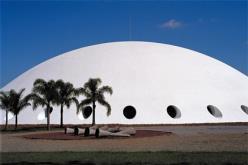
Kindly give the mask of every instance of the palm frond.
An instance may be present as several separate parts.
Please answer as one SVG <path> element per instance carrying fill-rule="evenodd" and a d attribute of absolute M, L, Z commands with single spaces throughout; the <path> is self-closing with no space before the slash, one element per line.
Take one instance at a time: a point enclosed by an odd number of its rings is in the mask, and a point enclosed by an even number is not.
<path fill-rule="evenodd" d="M 27 107 L 27 106 L 31 106 L 31 103 L 25 101 L 20 103 L 19 108 L 21 110 Z"/>
<path fill-rule="evenodd" d="M 22 110 L 28 106 L 32 105 L 31 104 L 27 102 L 23 101 L 21 101 L 18 106 L 19 107 L 13 108 L 10 110 L 15 114 L 13 115 L 18 115 Z"/>
<path fill-rule="evenodd" d="M 87 89 L 83 88 L 79 88 L 75 89 L 75 90 L 74 94 L 75 92 L 75 96 L 78 96 L 82 95 L 86 97 L 87 98 L 93 97 L 92 96 L 91 91 L 89 91 L 88 87 Z"/>
<path fill-rule="evenodd" d="M 95 96 L 95 99 L 96 101 L 101 100 L 105 100 L 105 95 L 104 97 L 103 93 L 97 92 Z"/>
<path fill-rule="evenodd" d="M 99 99 L 97 100 L 98 102 L 99 103 L 103 106 L 107 108 L 107 115 L 108 117 L 111 113 L 111 108 L 110 104 L 103 99 Z"/>
<path fill-rule="evenodd" d="M 57 95 L 56 84 L 54 80 L 50 80 L 47 82 L 42 79 L 37 79 L 34 84 L 33 91 L 33 93 L 36 93 L 42 96 L 44 96 L 42 97 L 48 101 L 46 102 L 55 102 L 56 98 L 57 100 Z"/>
<path fill-rule="evenodd" d="M 101 83 L 102 82 L 100 78 L 90 78 L 84 85 L 84 89 L 88 90 L 86 89 L 88 89 L 93 93 L 95 93 Z"/>
<path fill-rule="evenodd" d="M 78 95 L 82 94 L 82 91 L 85 89 L 83 88 L 75 88 L 74 91 L 74 95 L 76 96 L 80 96 Z"/>
<path fill-rule="evenodd" d="M 111 96 L 113 93 L 113 91 L 111 87 L 109 86 L 104 86 L 100 88 L 99 87 L 99 91 L 98 89 L 99 93 L 105 94 L 103 93 L 109 93 Z"/>
<path fill-rule="evenodd" d="M 10 92 L 10 96 L 9 94 L 10 99 L 10 103 L 9 107 L 10 105 L 9 110 L 11 111 L 16 115 L 27 106 L 31 105 L 32 104 L 28 103 L 29 99 L 28 101 L 27 97 L 21 98 L 24 96 L 22 96 L 25 90 L 25 88 L 22 89 L 18 92 L 16 92 L 13 88 Z"/>
<path fill-rule="evenodd" d="M 32 101 L 32 93 L 27 95 L 22 99 L 27 102 Z"/>
<path fill-rule="evenodd" d="M 65 100 L 65 104 L 67 108 L 70 108 L 71 104 L 74 103 L 76 104 L 76 107 L 78 107 L 79 103 L 76 97 L 71 97 L 73 98 L 69 98 Z"/>
<path fill-rule="evenodd" d="M 77 115 L 81 109 L 82 110 L 85 106 L 86 106 L 92 103 L 92 99 L 88 98 L 87 98 L 83 100 L 79 103 L 77 111 Z"/>
<path fill-rule="evenodd" d="M 33 100 L 33 109 L 35 110 L 38 106 L 42 106 L 43 107 L 48 104 L 45 100 L 45 99 L 40 96 L 36 94 L 31 94 L 31 100 Z"/>
<path fill-rule="evenodd" d="M 10 107 L 10 94 L 9 96 L 10 92 L 8 91 L 0 91 L 0 108 L 3 110 L 8 110 Z"/>
<path fill-rule="evenodd" d="M 25 88 L 23 88 L 19 90 L 18 95 L 21 97 L 22 96 L 24 91 L 25 91 Z"/>
<path fill-rule="evenodd" d="M 40 79 L 40 77 L 38 80 L 37 78 L 33 84 L 33 86 L 45 86 L 46 85 L 46 81 L 44 79 Z"/>
<path fill-rule="evenodd" d="M 0 97 L 8 97 L 10 92 L 8 91 L 0 91 Z"/>
<path fill-rule="evenodd" d="M 32 92 L 34 93 L 38 93 L 44 95 L 46 94 L 47 90 L 45 87 L 46 86 L 37 85 L 33 87 Z"/>
<path fill-rule="evenodd" d="M 77 98 L 75 97 L 72 98 L 72 99 L 76 105 L 77 109 L 79 106 L 79 102 Z"/>
<path fill-rule="evenodd" d="M 52 80 L 50 80 L 46 83 L 50 85 L 48 86 L 55 86 L 56 84 L 56 82 L 55 81 L 51 79 Z"/>
<path fill-rule="evenodd" d="M 61 79 L 60 79 L 56 81 L 56 86 L 58 86 L 59 87 L 64 85 L 64 81 Z"/>

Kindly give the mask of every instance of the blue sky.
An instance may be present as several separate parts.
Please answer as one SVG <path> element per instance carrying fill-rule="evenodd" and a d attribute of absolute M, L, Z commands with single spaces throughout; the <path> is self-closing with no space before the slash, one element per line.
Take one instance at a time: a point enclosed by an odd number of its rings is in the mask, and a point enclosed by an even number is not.
<path fill-rule="evenodd" d="M 242 1 L 146 1 L 138 0 L 136 1 L 1 1 L 1 37 L 1 77 L 0 86 L 2 87 L 19 75 L 36 65 L 48 59 L 65 52 L 82 47 L 95 44 L 107 42 L 132 40 L 137 41 L 147 41 L 165 43 L 184 47 L 195 50 L 213 57 L 221 61 L 230 65 L 248 76 L 248 34 L 247 30 L 248 8 L 248 1 Z"/>

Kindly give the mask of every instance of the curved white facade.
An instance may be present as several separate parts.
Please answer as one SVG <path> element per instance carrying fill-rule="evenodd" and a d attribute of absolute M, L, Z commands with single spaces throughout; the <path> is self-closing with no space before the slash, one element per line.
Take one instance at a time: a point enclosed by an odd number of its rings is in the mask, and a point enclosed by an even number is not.
<path fill-rule="evenodd" d="M 197 52 L 187 49 L 175 46 L 164 44 L 145 42 L 115 42 L 86 47 L 65 53 L 55 57 L 40 64 L 29 70 L 5 86 L 2 90 L 5 90 L 26 88 L 26 94 L 30 92 L 34 81 L 38 78 L 42 78 L 46 80 L 53 79 L 55 80 L 60 79 L 73 83 L 75 87 L 81 87 L 90 78 L 94 78 L 98 77 L 102 79 L 102 85 L 108 85 L 112 86 L 114 92 L 112 96 L 105 96 L 112 107 L 112 114 L 107 118 L 105 108 L 97 104 L 96 111 L 96 123 L 147 124 L 169 124 L 202 123 L 237 122 L 248 122 L 248 115 L 241 109 L 241 105 L 248 106 L 248 77 L 227 65 L 219 61 Z M 35 112 L 30 106 L 20 113 L 18 119 L 20 124 L 36 124 L 47 123 L 42 114 L 43 110 L 40 106 Z M 64 124 L 76 124 L 91 123 L 92 118 L 85 119 L 76 115 L 76 109 L 73 104 L 70 109 L 64 109 Z M 123 110 L 128 104 L 136 108 L 136 116 L 132 119 L 125 118 L 123 114 Z M 51 115 L 51 123 L 55 124 L 60 122 L 60 114 L 59 107 L 54 106 L 54 109 Z M 177 113 L 174 119 L 167 112 L 167 107 L 171 105 L 176 106 Z M 217 114 L 216 117 L 210 114 L 207 108 L 208 105 L 212 105 L 220 110 L 212 112 Z M 1 110 L 1 123 L 4 123 L 5 112 Z M 9 121 L 14 124 L 14 118 Z"/>

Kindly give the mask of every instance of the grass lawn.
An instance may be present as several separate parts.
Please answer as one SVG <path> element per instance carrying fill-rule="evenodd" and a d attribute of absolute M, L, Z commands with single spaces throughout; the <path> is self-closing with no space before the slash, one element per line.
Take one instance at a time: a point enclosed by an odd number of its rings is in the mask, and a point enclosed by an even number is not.
<path fill-rule="evenodd" d="M 95 165 L 106 165 L 110 164 L 119 165 L 135 165 L 144 164 L 149 165 L 172 164 L 210 164 L 208 165 L 217 164 L 221 164 L 225 165 L 232 164 L 248 164 L 248 152 L 33 152 L 31 153 L 1 153 L 1 164 L 17 164 L 15 165 L 23 164 L 28 164 L 32 165 L 37 164 L 48 164 L 52 165 L 59 164 L 72 164 Z"/>

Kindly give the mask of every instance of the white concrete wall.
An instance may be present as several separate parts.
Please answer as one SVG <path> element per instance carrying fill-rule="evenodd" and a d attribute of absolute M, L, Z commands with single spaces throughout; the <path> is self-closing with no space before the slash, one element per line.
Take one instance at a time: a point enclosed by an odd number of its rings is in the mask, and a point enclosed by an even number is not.
<path fill-rule="evenodd" d="M 100 77 L 103 81 L 102 85 L 108 85 L 112 86 L 114 91 L 113 95 L 106 97 L 112 108 L 112 112 L 111 116 L 107 117 L 104 107 L 97 105 L 96 114 L 96 123 L 148 124 L 170 123 L 172 124 L 185 123 L 202 123 L 235 122 L 248 122 L 248 115 L 243 112 L 240 107 L 242 104 L 248 106 L 248 77 L 238 71 L 223 63 L 200 53 L 175 46 L 163 44 L 146 42 L 114 42 L 86 47 L 69 52 L 58 56 L 44 62 L 27 71 L 5 86 L 2 90 L 17 89 L 26 88 L 26 94 L 31 91 L 34 80 L 38 78 L 42 78 L 46 80 L 53 79 L 55 80 L 60 79 L 73 83 L 75 87 L 81 87 L 90 78 Z M 38 114 L 43 111 L 41 107 L 34 111 L 30 107 L 21 112 L 19 116 L 19 123 L 24 124 L 46 123 L 46 120 L 40 121 L 37 120 Z M 80 120 L 76 114 L 76 109 L 73 105 L 69 110 L 65 108 L 64 115 L 64 123 L 91 123 L 91 118 L 84 120 Z M 123 110 L 126 105 L 131 105 L 135 107 L 137 111 L 136 117 L 130 120 L 123 117 Z M 181 111 L 181 117 L 177 119 L 173 119 L 167 114 L 166 109 L 168 105 L 176 105 Z M 223 118 L 216 118 L 209 114 L 207 110 L 207 105 L 213 105 L 219 108 L 223 115 Z M 51 123 L 59 123 L 60 117 L 60 110 L 55 108 L 51 116 Z M 1 116 L 0 123 L 4 123 L 4 111 L 0 111 Z M 14 124 L 14 118 L 9 121 Z"/>

